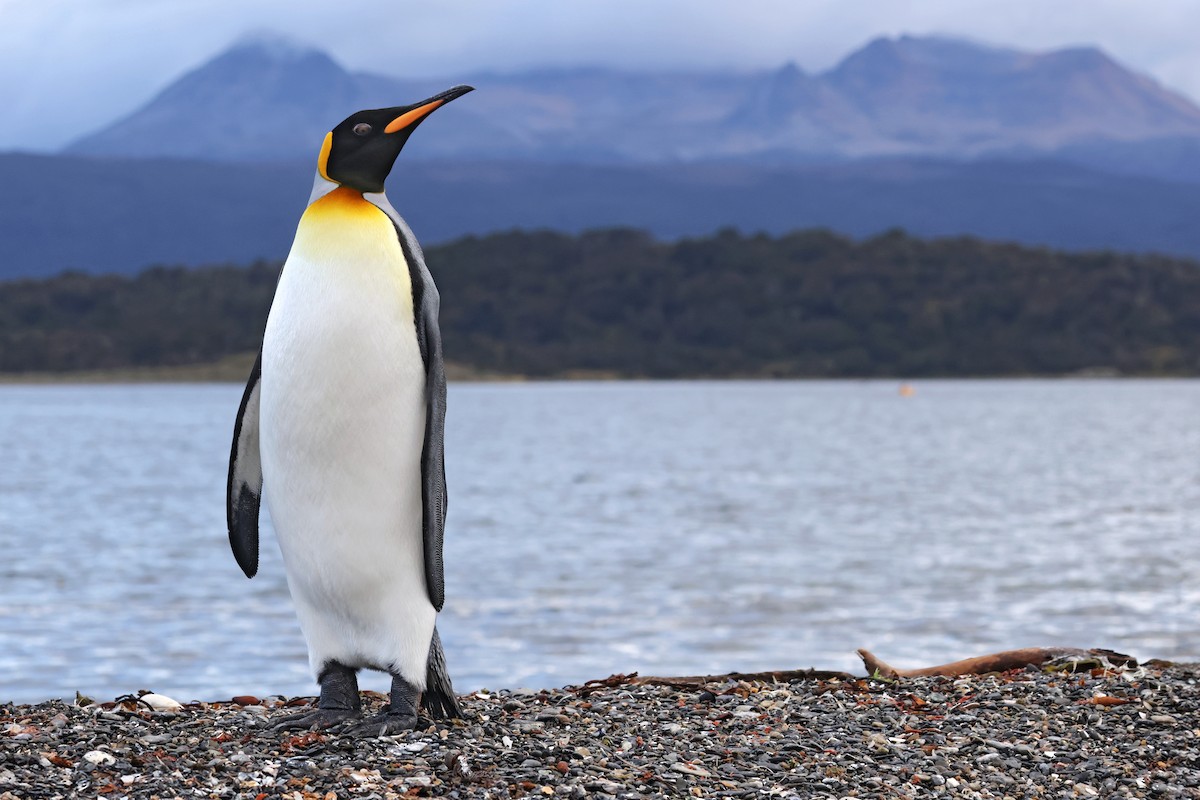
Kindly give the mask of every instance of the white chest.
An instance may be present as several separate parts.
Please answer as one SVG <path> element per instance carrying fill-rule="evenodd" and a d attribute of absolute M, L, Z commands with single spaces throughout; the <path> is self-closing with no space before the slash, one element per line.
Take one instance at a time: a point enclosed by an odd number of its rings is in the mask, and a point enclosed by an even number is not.
<path fill-rule="evenodd" d="M 304 215 L 277 289 L 264 336 L 261 385 L 260 438 L 266 494 L 282 540 L 301 528 L 321 537 L 333 535 L 291 518 L 344 520 L 347 514 L 366 514 L 366 520 L 394 533 L 402 516 L 405 529 L 421 508 L 411 509 L 412 497 L 420 498 L 420 460 L 425 428 L 425 371 L 416 335 L 411 278 L 390 219 L 368 202 L 337 197 L 335 193 L 314 203 Z M 354 509 L 364 505 L 372 510 L 369 514 Z"/>
<path fill-rule="evenodd" d="M 263 394 L 296 393 L 286 405 L 277 397 L 271 401 L 274 406 L 292 405 L 298 413 L 336 414 L 343 407 L 346 413 L 367 414 L 376 406 L 401 414 L 412 411 L 415 398 L 424 394 L 424 368 L 416 336 L 411 276 L 393 225 L 383 212 L 354 193 L 342 195 L 340 189 L 312 204 L 302 219 L 275 295 L 264 338 Z"/>

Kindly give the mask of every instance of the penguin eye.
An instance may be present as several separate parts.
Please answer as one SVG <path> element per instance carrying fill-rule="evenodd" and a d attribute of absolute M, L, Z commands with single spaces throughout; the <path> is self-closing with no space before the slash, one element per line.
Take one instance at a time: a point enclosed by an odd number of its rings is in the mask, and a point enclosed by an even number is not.
<path fill-rule="evenodd" d="M 363 136 L 371 132 L 372 126 L 367 123 L 358 123 L 352 129 L 355 134 L 359 136 Z"/>

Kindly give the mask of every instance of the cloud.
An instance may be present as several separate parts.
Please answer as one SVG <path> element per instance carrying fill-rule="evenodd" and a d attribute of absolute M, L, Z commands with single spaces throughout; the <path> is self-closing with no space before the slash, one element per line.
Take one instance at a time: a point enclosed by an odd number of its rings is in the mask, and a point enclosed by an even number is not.
<path fill-rule="evenodd" d="M 1192 42 L 1200 24 L 1200 5 L 1191 0 L 1155 0 L 1153 4 L 1128 0 L 867 0 L 581 0 L 405 0 L 344 0 L 327 4 L 301 4 L 285 0 L 0 0 L 0 147 L 48 150 L 129 112 L 188 69 L 194 68 L 251 29 L 275 30 L 323 48 L 348 67 L 398 75 L 447 76 L 482 70 L 511 71 L 539 66 L 604 65 L 634 69 L 762 69 L 793 61 L 809 71 L 821 71 L 874 36 L 941 33 L 1027 49 L 1096 43 L 1123 62 L 1195 97 L 1200 97 L 1200 56 Z"/>

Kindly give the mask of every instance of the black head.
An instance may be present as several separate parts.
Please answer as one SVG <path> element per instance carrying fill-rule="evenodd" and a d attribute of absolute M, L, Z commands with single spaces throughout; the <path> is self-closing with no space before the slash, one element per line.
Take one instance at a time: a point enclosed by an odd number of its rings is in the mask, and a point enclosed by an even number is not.
<path fill-rule="evenodd" d="M 338 125 L 326 136 L 318 161 L 318 170 L 324 178 L 359 191 L 372 193 L 383 192 L 384 182 L 407 139 L 425 117 L 437 108 L 472 90 L 471 86 L 459 86 L 413 105 L 361 111 L 352 115 Z"/>

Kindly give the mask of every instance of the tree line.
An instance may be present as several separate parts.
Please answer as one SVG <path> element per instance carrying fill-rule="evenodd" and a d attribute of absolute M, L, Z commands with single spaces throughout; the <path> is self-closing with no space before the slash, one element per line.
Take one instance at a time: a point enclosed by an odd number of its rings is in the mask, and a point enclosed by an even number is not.
<path fill-rule="evenodd" d="M 774 237 L 723 230 L 709 237 L 663 242 L 635 229 L 609 229 L 574 235 L 543 231 L 472 236 L 427 249 L 427 260 L 442 293 L 442 329 L 447 360 L 482 370 L 545 377 L 586 371 L 632 377 L 894 377 L 1054 375 L 1094 369 L 1136 375 L 1200 375 L 1200 263 L 1188 259 L 1108 252 L 1071 253 L 968 238 L 920 240 L 897 230 L 859 241 L 819 229 Z M 281 264 L 261 261 L 246 267 L 154 267 L 132 277 L 75 273 L 0 283 L 0 372 L 53 372 L 200 363 L 257 349 Z"/>

